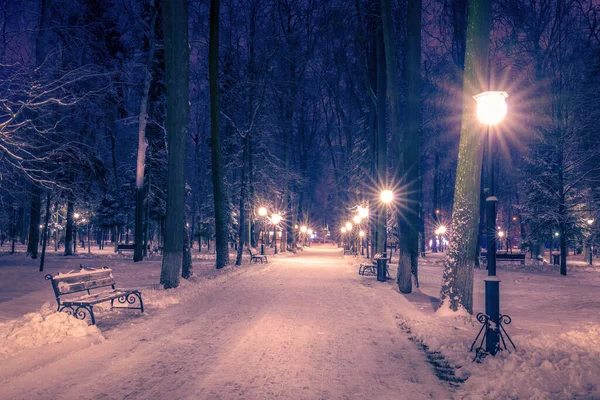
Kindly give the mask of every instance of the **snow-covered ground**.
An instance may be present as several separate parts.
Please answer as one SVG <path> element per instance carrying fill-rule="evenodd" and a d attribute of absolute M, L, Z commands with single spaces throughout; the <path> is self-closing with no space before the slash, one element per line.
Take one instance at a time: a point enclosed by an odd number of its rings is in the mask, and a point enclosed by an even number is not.
<path fill-rule="evenodd" d="M 428 346 L 431 351 L 441 351 L 453 365 L 458 366 L 457 375 L 469 378 L 456 394 L 458 398 L 490 399 L 570 399 L 575 398 L 600 399 L 600 268 L 589 266 L 575 258 L 569 261 L 568 277 L 559 276 L 558 266 L 537 263 L 528 259 L 527 265 L 499 263 L 498 275 L 501 280 L 501 312 L 510 316 L 513 322 L 505 327 L 517 347 L 517 352 L 504 352 L 479 364 L 471 362 L 475 354 L 467 352 L 481 326 L 474 318 L 462 316 L 445 316 L 435 310 L 439 294 L 444 254 L 437 253 L 420 260 L 420 288 L 408 295 L 400 295 L 400 320 L 413 337 Z M 488 271 L 475 269 L 474 314 L 484 311 L 484 280 Z"/>
<path fill-rule="evenodd" d="M 420 289 L 409 295 L 399 294 L 393 282 L 380 283 L 373 277 L 357 276 L 359 258 L 341 256 L 341 251 L 331 246 L 317 246 L 293 256 L 285 253 L 265 265 L 250 264 L 214 271 L 214 255 L 202 254 L 194 259 L 195 276 L 175 290 L 163 290 L 157 285 L 161 262 L 158 256 L 135 264 L 126 256 L 102 254 L 67 257 L 50 254 L 45 273 L 37 272 L 38 261 L 28 260 L 23 253 L 0 258 L 0 399 L 61 398 L 240 398 L 249 399 L 282 398 L 375 398 L 587 399 L 600 398 L 600 269 L 574 262 L 568 277 L 561 277 L 554 266 L 518 265 L 500 266 L 502 311 L 514 319 L 507 329 L 518 349 L 474 364 L 468 350 L 481 325 L 469 316 L 445 316 L 435 312 L 441 279 L 443 254 L 430 254 L 420 261 Z M 141 288 L 148 311 L 99 311 L 95 328 L 64 314 L 55 313 L 54 293 L 43 275 L 76 268 L 80 264 L 93 267 L 112 266 L 118 286 Z M 439 381 L 419 344 L 442 353 L 450 364 L 457 366 L 456 376 L 469 379 L 457 389 Z M 475 270 L 475 313 L 484 309 L 483 279 L 487 272 Z"/>
<path fill-rule="evenodd" d="M 87 346 L 80 344 L 81 338 L 74 338 L 10 356 L 0 363 L 0 398 L 138 398 L 143 399 L 178 398 L 258 399 L 335 398 L 448 398 L 450 394 L 434 375 L 423 354 L 397 327 L 396 312 L 389 306 L 397 295 L 391 290 L 379 290 L 372 282 L 360 279 L 337 248 L 311 248 L 295 256 L 278 257 L 268 264 L 227 268 L 186 282 L 177 290 L 161 291 L 145 290 L 144 295 L 149 304 L 147 313 L 115 318 L 108 313 L 101 313 L 98 319 L 102 337 L 90 333 Z M 162 304 L 168 296 L 177 304 L 160 309 L 156 304 Z M 130 264 L 130 268 L 139 270 L 144 267 Z M 115 279 L 119 280 L 119 272 L 115 270 Z"/>

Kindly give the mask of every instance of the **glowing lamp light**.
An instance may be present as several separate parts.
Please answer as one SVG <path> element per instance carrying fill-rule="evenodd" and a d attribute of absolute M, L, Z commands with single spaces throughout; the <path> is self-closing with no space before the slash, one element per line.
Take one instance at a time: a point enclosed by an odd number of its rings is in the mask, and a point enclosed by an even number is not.
<path fill-rule="evenodd" d="M 267 209 L 264 207 L 260 207 L 258 210 L 258 214 L 263 217 L 267 215 Z"/>
<path fill-rule="evenodd" d="M 436 214 L 440 214 L 440 210 L 438 209 L 436 209 L 435 212 Z"/>
<path fill-rule="evenodd" d="M 390 190 L 383 190 L 380 195 L 380 199 L 383 203 L 388 204 L 392 202 L 394 197 L 394 195 L 392 191 Z"/>
<path fill-rule="evenodd" d="M 507 113 L 507 108 L 506 99 L 509 95 L 503 91 L 487 91 L 474 96 L 473 96 L 477 103 L 477 117 L 483 124 L 490 125 L 495 125 L 501 122 L 505 117 Z"/>
<path fill-rule="evenodd" d="M 594 223 L 594 219 L 591 218 L 587 219 L 587 221 L 588 225 L 592 225 Z"/>
<path fill-rule="evenodd" d="M 503 231 L 499 231 L 498 234 L 498 236 L 502 238 L 502 236 L 503 238 L 505 233 Z"/>
<path fill-rule="evenodd" d="M 438 229 L 439 234 L 443 235 L 445 234 L 447 230 L 445 226 L 441 225 Z"/>
<path fill-rule="evenodd" d="M 362 219 L 361 217 L 357 215 L 358 216 L 354 216 L 353 220 L 356 225 L 360 224 Z"/>
<path fill-rule="evenodd" d="M 77 219 L 80 217 L 80 214 L 76 212 L 76 214 L 75 212 L 73 216 L 76 220 Z"/>
<path fill-rule="evenodd" d="M 512 218 L 513 221 L 516 221 L 517 219 L 516 215 L 515 217 L 514 215 Z"/>
<path fill-rule="evenodd" d="M 312 235 L 313 234 L 313 230 L 309 228 L 308 230 L 307 228 L 307 233 L 308 235 Z"/>
<path fill-rule="evenodd" d="M 347 231 L 351 231 L 353 226 L 350 222 L 347 222 L 345 225 L 345 227 Z"/>
<path fill-rule="evenodd" d="M 277 224 L 282 220 L 282 218 L 280 214 L 273 214 L 271 217 L 271 219 L 272 223 L 276 225 Z"/>
<path fill-rule="evenodd" d="M 40 223 L 39 228 L 43 228 L 43 224 L 41 224 Z"/>
<path fill-rule="evenodd" d="M 360 238 L 361 237 L 364 237 L 365 235 L 365 233 L 362 229 L 359 233 Z"/>
<path fill-rule="evenodd" d="M 369 211 L 368 207 L 366 207 L 358 206 L 358 216 L 362 219 L 364 219 L 368 217 L 369 215 Z"/>
<path fill-rule="evenodd" d="M 302 233 L 306 233 L 307 231 L 307 227 L 305 226 L 301 226 L 300 230 Z"/>
<path fill-rule="evenodd" d="M 560 236 L 559 235 L 559 232 L 555 232 L 554 235 L 556 237 Z"/>
<path fill-rule="evenodd" d="M 438 229 L 436 229 L 434 233 L 435 233 L 436 236 L 440 234 L 440 230 Z"/>
<path fill-rule="evenodd" d="M 347 231 L 345 227 L 343 227 L 341 229 L 341 233 L 343 234 L 347 232 L 345 231 Z"/>

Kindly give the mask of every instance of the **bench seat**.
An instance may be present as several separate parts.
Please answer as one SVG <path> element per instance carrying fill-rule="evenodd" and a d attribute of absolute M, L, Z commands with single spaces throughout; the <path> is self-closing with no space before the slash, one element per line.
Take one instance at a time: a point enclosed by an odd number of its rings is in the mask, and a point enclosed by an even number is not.
<path fill-rule="evenodd" d="M 49 274 L 45 275 L 45 279 L 51 281 L 58 306 L 57 311 L 72 315 L 78 319 L 84 320 L 89 316 L 93 325 L 96 323 L 93 308 L 97 304 L 110 301 L 112 309 L 119 308 L 137 309 L 144 313 L 144 309 L 141 292 L 136 289 L 116 289 L 112 271 L 107 267 L 100 269 L 86 268 L 81 265 L 79 270 L 53 276 Z M 87 292 L 85 296 L 73 297 L 64 297 L 79 292 Z M 114 306 L 115 299 L 124 306 Z"/>

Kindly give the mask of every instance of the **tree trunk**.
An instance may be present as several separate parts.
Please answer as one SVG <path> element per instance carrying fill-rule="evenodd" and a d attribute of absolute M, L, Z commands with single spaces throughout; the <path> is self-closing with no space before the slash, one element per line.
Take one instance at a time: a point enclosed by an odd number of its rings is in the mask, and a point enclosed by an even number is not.
<path fill-rule="evenodd" d="M 73 220 L 74 208 L 74 204 L 72 199 L 72 195 L 69 195 L 69 198 L 67 204 L 66 228 L 65 233 L 65 244 L 64 255 L 68 256 L 73 254 L 73 235 L 74 225 Z"/>
<path fill-rule="evenodd" d="M 146 152 L 148 145 L 146 137 L 146 130 L 148 114 L 148 103 L 149 93 L 152 81 L 152 68 L 154 60 L 155 40 L 155 29 L 157 13 L 154 6 L 154 0 L 150 0 L 150 5 L 152 12 L 149 33 L 149 47 L 146 65 L 144 83 L 140 107 L 138 130 L 138 143 L 136 173 L 136 201 L 134 239 L 134 263 L 143 260 L 144 249 L 143 237 L 144 229 L 144 200 L 145 196 L 144 179 L 146 156 Z"/>
<path fill-rule="evenodd" d="M 187 0 L 163 0 L 162 6 L 167 100 L 167 116 L 166 125 L 168 145 L 168 179 L 166 207 L 165 238 L 161 276 L 161 282 L 165 289 L 177 287 L 179 283 L 179 275 L 182 268 L 185 230 L 185 183 L 189 114 L 189 59 L 188 24 L 181 21 L 188 21 Z"/>
<path fill-rule="evenodd" d="M 228 233 L 228 224 L 229 216 L 226 197 L 225 195 L 223 162 L 221 152 L 221 129 L 219 71 L 219 24 L 220 0 L 211 0 L 210 5 L 210 27 L 209 50 L 209 75 L 210 97 L 211 135 L 211 145 L 212 167 L 213 190 L 215 217 L 216 251 L 216 268 L 219 269 L 229 264 Z"/>
<path fill-rule="evenodd" d="M 375 253 L 386 253 L 387 219 L 387 210 L 381 202 L 379 198 L 379 191 L 388 189 L 387 168 L 387 140 L 386 117 L 386 89 L 387 85 L 386 68 L 386 63 L 382 27 L 379 21 L 376 30 L 377 77 L 377 135 L 375 140 L 376 172 L 377 192 L 374 201 L 376 206 L 375 245 Z"/>
<path fill-rule="evenodd" d="M 27 252 L 31 257 L 33 259 L 37 259 L 38 255 L 39 239 L 41 212 L 41 188 L 33 182 L 31 186 L 32 190 L 32 193 L 30 215 L 29 234 Z"/>
<path fill-rule="evenodd" d="M 42 247 L 42 251 L 40 259 L 40 263 L 39 272 L 43 271 L 44 267 L 45 257 L 47 244 L 48 234 L 48 229 L 50 214 L 50 193 L 51 192 L 47 191 L 46 196 L 46 210 L 44 224 L 43 232 Z"/>
<path fill-rule="evenodd" d="M 241 265 L 242 261 L 243 250 L 244 244 L 247 240 L 247 224 L 246 220 L 248 217 L 248 175 L 249 153 L 249 141 L 250 137 L 247 133 L 243 139 L 242 166 L 241 187 L 240 200 L 239 219 L 238 242 L 237 255 L 235 265 Z M 249 242 L 247 246 L 251 246 Z"/>
<path fill-rule="evenodd" d="M 482 128 L 476 120 L 475 113 L 475 101 L 471 97 L 483 90 L 479 78 L 487 76 L 489 35 L 490 31 L 490 0 L 473 0 L 469 6 L 465 66 L 463 78 L 463 108 L 455 191 L 449 247 L 445 261 L 440 299 L 441 305 L 456 311 L 462 307 L 471 314 L 473 310 L 473 273 L 475 248 L 477 240 L 479 213 L 479 201 L 481 170 L 483 152 L 482 143 Z"/>
<path fill-rule="evenodd" d="M 191 249 L 192 246 L 190 241 L 190 237 L 189 230 L 185 224 L 184 229 L 184 242 L 183 253 L 182 274 L 182 278 L 189 279 L 193 274 L 192 264 Z"/>

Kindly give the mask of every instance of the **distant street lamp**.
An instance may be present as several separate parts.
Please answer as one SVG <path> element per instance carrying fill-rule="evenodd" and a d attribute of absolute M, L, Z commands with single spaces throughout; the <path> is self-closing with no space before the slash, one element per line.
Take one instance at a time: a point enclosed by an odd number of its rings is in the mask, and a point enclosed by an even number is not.
<path fill-rule="evenodd" d="M 392 191 L 390 190 L 382 190 L 380 194 L 380 200 L 385 204 L 390 204 L 393 200 L 394 199 L 394 195 Z"/>
<path fill-rule="evenodd" d="M 277 233 L 278 235 L 277 228 L 279 223 L 282 219 L 281 215 L 277 213 L 271 215 L 271 221 L 274 227 L 274 254 L 278 254 L 277 243 Z"/>
<path fill-rule="evenodd" d="M 348 232 L 352 231 L 353 226 L 352 223 L 348 222 L 345 225 L 345 227 Z"/>
<path fill-rule="evenodd" d="M 76 253 L 77 253 L 77 236 L 78 222 L 77 220 L 79 219 L 80 215 L 77 211 L 73 215 L 74 220 L 73 239 L 73 252 Z"/>
<path fill-rule="evenodd" d="M 443 252 L 444 250 L 444 235 L 446 234 L 447 230 L 447 229 L 444 225 L 440 225 L 436 231 L 436 235 L 439 235 L 439 239 L 440 243 L 439 244 L 439 248 L 440 252 Z"/>
<path fill-rule="evenodd" d="M 588 218 L 586 222 L 590 227 L 590 231 L 589 250 L 588 249 L 589 256 L 589 265 L 593 265 L 593 229 L 594 219 L 590 218 Z"/>
<path fill-rule="evenodd" d="M 473 97 L 477 102 L 477 116 L 480 121 L 487 126 L 487 132 L 488 144 L 487 149 L 488 175 L 486 195 L 487 220 L 486 222 L 488 278 L 485 279 L 485 302 L 486 306 L 484 322 L 486 346 L 485 351 L 494 356 L 500 349 L 500 341 L 502 326 L 502 316 L 500 312 L 500 300 L 499 285 L 500 281 L 496 276 L 496 207 L 497 199 L 494 194 L 493 135 L 490 134 L 490 126 L 499 124 L 507 114 L 507 108 L 506 99 L 509 95 L 503 91 L 486 91 Z"/>
<path fill-rule="evenodd" d="M 356 224 L 354 225 L 359 225 L 361 223 L 362 219 L 361 217 L 357 215 L 358 216 L 354 216 L 353 221 Z"/>

